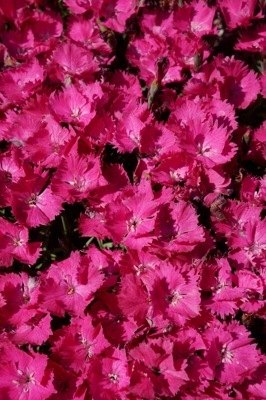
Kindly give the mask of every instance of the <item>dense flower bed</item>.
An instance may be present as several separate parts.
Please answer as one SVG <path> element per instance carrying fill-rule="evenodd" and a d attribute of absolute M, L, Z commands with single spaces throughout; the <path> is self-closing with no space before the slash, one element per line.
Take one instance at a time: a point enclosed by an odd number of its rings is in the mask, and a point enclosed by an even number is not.
<path fill-rule="evenodd" d="M 0 0 L 0 114 L 0 400 L 67 400 L 170 399 L 183 400 L 232 399 L 266 399 L 265 326 L 266 314 L 266 231 L 265 208 L 266 190 L 265 167 L 266 145 L 266 77 L 264 73 L 266 48 L 266 6 L 263 0 L 183 0 L 66 0 L 62 1 L 30 0 Z"/>

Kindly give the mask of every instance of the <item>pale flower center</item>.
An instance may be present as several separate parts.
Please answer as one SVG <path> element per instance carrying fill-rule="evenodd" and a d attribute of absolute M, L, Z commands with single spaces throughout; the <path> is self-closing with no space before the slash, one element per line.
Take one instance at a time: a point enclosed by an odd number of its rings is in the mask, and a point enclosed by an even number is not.
<path fill-rule="evenodd" d="M 37 195 L 34 193 L 33 192 L 28 200 L 28 203 L 30 207 L 36 207 L 37 205 Z"/>
<path fill-rule="evenodd" d="M 73 177 L 73 180 L 69 182 L 70 185 L 75 187 L 77 190 L 81 192 L 85 190 L 86 186 L 86 181 L 84 177 Z"/>
<path fill-rule="evenodd" d="M 19 369 L 17 371 L 18 375 L 18 379 L 12 381 L 12 383 L 16 385 L 16 386 L 20 386 L 22 385 L 24 386 L 23 391 L 25 392 L 29 392 L 29 385 L 32 384 L 36 385 L 36 382 L 34 378 L 34 372 L 29 372 L 27 367 L 27 371 L 25 372 Z"/>
<path fill-rule="evenodd" d="M 178 181 L 180 179 L 179 175 L 177 171 L 171 171 L 169 172 L 170 178 L 174 181 Z"/>
<path fill-rule="evenodd" d="M 69 295 L 73 295 L 75 293 L 75 289 L 74 286 L 71 286 L 68 291 L 67 294 Z"/>
<path fill-rule="evenodd" d="M 147 269 L 146 265 L 140 264 L 138 265 L 134 265 L 134 269 L 136 270 L 136 274 L 139 275 L 140 275 L 146 271 Z"/>
<path fill-rule="evenodd" d="M 184 296 L 180 294 L 178 290 L 174 290 L 168 297 L 167 295 L 167 300 L 171 305 L 176 306 L 180 300 L 180 298 L 181 300 Z"/>
<path fill-rule="evenodd" d="M 81 112 L 82 111 L 78 108 L 75 108 L 71 110 L 72 112 L 71 117 L 78 119 L 79 119 Z"/>
<path fill-rule="evenodd" d="M 260 255 L 262 251 L 263 250 L 264 250 L 266 246 L 259 245 L 261 244 L 257 242 L 256 241 L 248 247 L 243 248 L 250 253 L 252 253 L 254 255 Z"/>
<path fill-rule="evenodd" d="M 108 376 L 110 380 L 114 383 L 118 383 L 118 375 L 114 373 L 109 373 Z"/>
<path fill-rule="evenodd" d="M 137 226 L 141 224 L 142 220 L 141 218 L 138 219 L 137 217 L 133 216 L 127 223 L 127 225 L 128 231 L 132 231 L 135 232 L 137 228 Z"/>
<path fill-rule="evenodd" d="M 197 154 L 200 155 L 204 155 L 204 153 L 209 151 L 210 149 L 211 148 L 207 146 L 205 147 L 204 148 L 203 143 L 200 142 L 196 142 L 197 150 L 198 148 Z"/>
<path fill-rule="evenodd" d="M 14 246 L 19 247 L 24 245 L 24 240 L 19 238 L 20 239 L 14 239 L 13 242 Z"/>
<path fill-rule="evenodd" d="M 85 338 L 80 334 L 79 333 L 80 338 L 81 339 L 79 339 L 81 343 L 87 351 L 87 352 L 86 358 L 90 358 L 94 355 L 93 354 L 92 348 L 93 344 L 88 343 L 86 339 L 87 338 Z"/>
<path fill-rule="evenodd" d="M 227 363 L 232 364 L 234 355 L 233 354 L 230 350 L 227 349 L 227 345 L 225 343 L 222 348 L 221 355 L 221 359 L 222 363 Z"/>

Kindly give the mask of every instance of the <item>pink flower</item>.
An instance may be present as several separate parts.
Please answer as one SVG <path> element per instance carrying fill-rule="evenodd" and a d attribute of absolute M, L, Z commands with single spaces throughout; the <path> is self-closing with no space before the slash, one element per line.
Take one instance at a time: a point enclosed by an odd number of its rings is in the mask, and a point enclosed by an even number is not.
<path fill-rule="evenodd" d="M 201 335 L 197 330 L 189 327 L 178 331 L 173 330 L 171 337 L 174 343 L 173 352 L 174 366 L 175 364 L 176 369 L 184 368 L 188 376 L 188 380 L 182 387 L 181 391 L 185 394 L 186 392 L 191 393 L 190 390 L 187 390 L 186 385 L 191 386 L 191 391 L 194 385 L 196 390 L 201 390 L 208 385 L 207 378 L 211 379 L 210 370 L 206 362 L 200 355 L 206 348 Z"/>
<path fill-rule="evenodd" d="M 199 315 L 200 311 L 200 295 L 198 286 L 196 282 L 196 277 L 191 273 L 187 273 L 174 267 L 174 266 L 168 263 L 164 263 L 159 270 L 158 268 L 152 273 L 153 281 L 150 285 L 150 297 L 154 315 L 162 315 L 172 321 L 178 326 L 183 326 L 186 321 Z"/>
<path fill-rule="evenodd" d="M 206 34 L 212 33 L 213 29 L 212 26 L 215 13 L 215 7 L 208 7 L 203 0 L 199 0 L 197 1 L 193 1 L 189 4 L 186 4 L 182 7 L 178 8 L 175 15 L 176 27 L 181 30 L 191 32 L 197 36 L 201 37 Z"/>
<path fill-rule="evenodd" d="M 40 345 L 47 340 L 51 332 L 50 322 L 51 318 L 49 314 L 47 314 L 46 310 L 39 306 L 38 302 L 39 288 L 39 284 L 37 278 L 30 277 L 26 273 L 22 272 L 20 275 L 14 274 L 10 274 L 4 275 L 0 281 L 0 289 L 1 297 L 4 303 L 1 306 L 1 323 L 2 331 L 9 340 L 16 344 L 21 345 L 30 343 L 36 345 Z"/>
<path fill-rule="evenodd" d="M 207 108 L 203 102 L 188 100 L 182 100 L 177 103 L 177 109 L 171 115 L 169 119 L 168 128 L 176 132 L 177 140 L 179 147 L 178 152 L 183 151 L 193 160 L 198 160 L 204 167 L 211 168 L 217 165 L 223 164 L 231 160 L 237 150 L 235 145 L 231 143 L 229 135 L 224 123 L 218 119 L 218 115 L 212 110 Z M 214 100 L 212 105 L 215 105 Z"/>
<path fill-rule="evenodd" d="M 189 174 L 190 170 L 189 161 L 187 156 L 183 157 L 183 153 L 180 152 L 173 155 L 166 156 L 162 157 L 161 163 L 155 168 L 151 171 L 151 176 L 153 181 L 158 182 L 164 185 L 170 186 L 174 186 L 178 182 L 184 181 Z"/>
<path fill-rule="evenodd" d="M 112 284 L 109 285 L 108 278 L 109 276 L 111 281 L 117 282 L 118 273 L 119 273 L 120 260 L 122 256 L 121 252 L 118 249 L 117 251 L 113 249 L 109 250 L 104 248 L 100 249 L 95 246 L 91 244 L 86 254 L 89 258 L 91 263 L 95 265 L 99 265 L 101 270 L 105 276 L 105 280 L 103 283 L 103 288 L 109 288 Z"/>
<path fill-rule="evenodd" d="M 126 355 L 125 350 L 121 350 L 115 349 L 109 356 L 96 359 L 89 370 L 88 377 L 91 392 L 95 400 L 101 400 L 103 397 L 107 400 L 111 400 L 117 398 L 123 398 L 129 385 L 129 377 L 128 364 Z"/>
<path fill-rule="evenodd" d="M 121 298 L 116 293 L 109 291 L 98 294 L 97 302 L 93 303 L 91 307 L 91 315 L 94 315 L 102 326 L 104 335 L 109 342 L 115 347 L 119 347 L 121 343 L 125 344 L 132 339 L 139 326 L 145 316 L 145 299 L 141 297 L 140 301 L 131 298 L 127 301 L 125 292 L 121 294 Z M 136 289 L 138 293 L 144 289 L 137 287 L 133 287 L 132 292 Z M 125 285 L 134 281 L 129 278 L 125 284 Z M 137 318 L 133 317 L 132 313 L 139 316 Z M 142 299 L 143 303 L 141 304 Z M 142 312 L 143 318 L 141 315 Z"/>
<path fill-rule="evenodd" d="M 20 23 L 24 15 L 24 9 L 27 4 L 27 0 L 15 0 L 9 3 L 1 3 L 0 7 L 0 11 L 1 17 L 5 17 L 5 20 L 10 21 L 12 21 L 17 27 L 19 23 Z"/>
<path fill-rule="evenodd" d="M 249 334 L 244 327 L 240 325 L 235 321 L 228 325 L 225 323 L 222 324 L 217 322 L 208 328 L 207 328 L 203 336 L 206 344 L 206 351 L 205 358 L 209 364 L 213 372 L 213 378 L 217 378 L 219 382 L 228 384 L 233 383 L 239 384 L 256 369 L 260 358 L 257 350 L 255 344 L 251 344 L 252 340 L 248 336 Z"/>
<path fill-rule="evenodd" d="M 3 44 L 1 44 L 0 47 L 0 65 L 2 66 L 7 62 L 8 58 L 8 54 L 6 46 Z"/>
<path fill-rule="evenodd" d="M 211 310 L 211 312 L 216 314 L 223 318 L 228 315 L 232 314 L 235 315 L 238 309 L 242 294 L 242 290 L 237 288 L 233 286 L 233 276 L 232 271 L 227 259 L 217 259 L 214 265 L 206 263 L 203 268 L 202 279 L 202 283 L 201 287 L 205 292 L 212 293 L 211 299 L 207 297 L 204 303 L 205 307 Z"/>
<path fill-rule="evenodd" d="M 59 214 L 62 208 L 62 202 L 60 198 L 54 194 L 49 186 L 47 188 L 47 182 L 49 178 L 47 173 L 39 174 L 36 170 L 36 174 L 33 170 L 28 169 L 26 177 L 21 179 L 16 183 L 12 184 L 12 193 L 11 204 L 12 210 L 17 221 L 30 227 L 35 227 L 41 225 L 46 224 L 55 218 L 55 216 Z"/>
<path fill-rule="evenodd" d="M 69 258 L 59 263 L 52 264 L 47 272 L 42 274 L 39 301 L 42 306 L 45 307 L 52 313 L 59 316 L 64 316 L 65 312 L 75 316 L 83 315 L 83 313 L 87 305 L 93 300 L 94 294 L 102 284 L 103 277 L 98 268 L 92 264 L 88 265 L 88 260 L 78 252 L 72 252 Z"/>
<path fill-rule="evenodd" d="M 100 111 L 100 105 L 97 109 L 97 113 L 82 133 L 82 140 L 89 145 L 88 146 L 94 150 L 98 149 L 99 147 L 104 148 L 107 142 L 111 142 L 115 129 L 115 123 L 114 119 L 106 113 Z"/>
<path fill-rule="evenodd" d="M 47 106 L 47 95 L 37 96 L 35 97 L 27 101 L 27 102 L 21 110 L 16 108 L 10 109 L 6 112 L 6 125 L 4 128 L 3 138 L 13 144 L 13 146 L 20 148 L 20 151 L 23 151 L 23 147 L 29 138 L 39 133 L 43 126 L 43 121 L 47 115 L 48 111 Z"/>
<path fill-rule="evenodd" d="M 204 233 L 202 228 L 198 224 L 197 216 L 193 207 L 184 201 L 180 201 L 177 203 L 166 204 L 161 206 L 157 215 L 155 223 L 155 234 L 157 237 L 153 242 L 153 243 L 166 251 L 173 252 L 186 252 L 190 251 L 199 243 L 204 241 Z"/>
<path fill-rule="evenodd" d="M 87 2 L 83 0 L 65 0 L 65 3 L 69 9 L 74 15 L 77 14 L 77 15 L 85 13 L 88 10 L 94 10 L 94 12 L 97 12 L 101 6 L 103 1 L 103 0 L 100 1 L 96 0 L 91 0 L 88 2 Z"/>
<path fill-rule="evenodd" d="M 257 399 L 255 398 L 262 399 L 266 396 L 266 381 L 265 377 L 266 373 L 266 361 L 264 356 L 262 360 L 261 360 L 260 364 L 254 374 L 254 376 L 251 382 L 248 387 L 247 391 L 251 397 L 252 398 Z M 245 396 L 245 391 L 244 394 Z"/>
<path fill-rule="evenodd" d="M 241 310 L 247 313 L 252 313 L 256 312 L 265 306 L 263 277 L 255 274 L 250 271 L 244 270 L 239 270 L 241 271 L 236 271 L 235 276 L 234 282 L 237 287 L 242 291 L 240 306 Z"/>
<path fill-rule="evenodd" d="M 266 0 L 61 0 L 56 2 L 41 0 L 0 0 L 0 340 L 0 400 L 149 400 L 153 399 L 206 400 L 239 399 L 261 400 L 266 398 L 264 343 L 266 303 L 266 223 L 265 214 L 266 180 L 264 173 L 266 153 L 266 124 L 263 120 L 266 94 L 266 76 L 263 72 L 266 50 Z M 65 217 L 59 222 L 62 210 Z"/>
<path fill-rule="evenodd" d="M 229 142 L 226 130 L 222 127 L 218 127 L 218 123 L 214 123 L 213 126 L 208 125 L 196 120 L 188 126 L 190 127 L 184 129 L 181 134 L 182 138 L 181 145 L 182 149 L 191 157 L 200 161 L 205 167 L 210 168 L 220 164 L 223 164 L 231 160 L 236 152 L 236 146 Z"/>
<path fill-rule="evenodd" d="M 122 165 L 116 164 L 112 164 L 114 165 L 109 165 L 103 166 L 103 175 L 108 183 L 102 187 L 98 190 L 98 194 L 104 204 L 107 203 L 107 204 L 115 200 L 120 197 L 121 193 L 125 189 L 130 187 L 130 181 L 128 176 L 125 170 Z"/>
<path fill-rule="evenodd" d="M 123 244 L 128 247 L 133 248 L 141 248 L 148 244 L 151 240 L 153 235 L 149 234 L 154 230 L 155 219 L 157 211 L 157 203 L 152 192 L 151 186 L 149 182 L 141 181 L 139 185 L 134 188 L 132 195 L 126 196 L 122 200 L 123 204 L 127 207 L 129 211 L 129 215 L 126 222 L 127 226 L 127 235 L 123 240 Z"/>
<path fill-rule="evenodd" d="M 83 76 L 87 78 L 89 77 L 93 78 L 93 73 L 97 72 L 98 67 L 94 59 L 93 54 L 81 47 L 69 41 L 64 43 L 57 47 L 53 54 L 53 61 L 58 64 L 58 66 L 66 77 L 69 75 L 74 76 Z"/>
<path fill-rule="evenodd" d="M 122 112 L 117 110 L 115 113 L 115 117 L 118 122 L 114 133 L 114 137 L 112 142 L 115 146 L 121 152 L 132 152 L 135 148 L 140 146 L 140 137 L 142 129 L 145 127 L 145 123 L 148 117 L 146 105 L 144 104 L 138 104 L 136 97 L 131 95 L 132 99 L 128 99 L 126 108 L 125 106 Z"/>
<path fill-rule="evenodd" d="M 264 98 L 266 97 L 266 74 L 263 74 L 260 79 L 261 88 L 261 92 Z"/>
<path fill-rule="evenodd" d="M 19 275 L 12 273 L 0 276 L 0 290 L 2 302 L 1 309 L 1 314 L 0 314 L 2 329 L 4 329 L 11 325 L 10 320 L 25 304 L 26 299 L 23 295 L 22 285 L 22 281 Z"/>
<path fill-rule="evenodd" d="M 226 174 L 222 165 L 209 169 L 200 168 L 198 172 L 199 176 L 198 177 L 199 193 L 201 198 L 202 195 L 207 197 L 208 195 L 216 197 L 219 195 L 230 195 L 232 192 L 230 175 Z M 188 183 L 191 183 L 193 189 L 196 187 L 193 181 L 193 177 L 188 176 Z M 194 167 L 197 172 L 196 164 Z M 194 173 L 193 169 L 192 170 Z"/>
<path fill-rule="evenodd" d="M 3 96 L 3 100 L 0 106 L 1 109 L 4 109 L 13 103 L 17 104 L 31 95 L 36 91 L 44 79 L 44 69 L 40 65 L 37 59 L 33 58 L 34 59 L 10 70 L 7 70 L 1 73 L 0 79 L 0 83 L 1 87 L 0 92 Z"/>
<path fill-rule="evenodd" d="M 135 186 L 129 187 L 120 193 L 112 202 L 107 204 L 105 215 L 102 219 L 105 225 L 105 229 L 109 232 L 108 236 L 116 243 L 121 243 L 129 248 L 140 249 L 144 247 L 150 243 L 154 237 L 153 231 L 158 207 L 158 204 L 164 201 L 162 192 L 157 193 L 158 198 L 154 198 L 151 186 L 149 182 L 142 179 L 139 184 Z"/>
<path fill-rule="evenodd" d="M 119 263 L 121 275 L 126 275 L 131 273 L 135 274 L 140 277 L 141 281 L 146 285 L 152 278 L 152 273 L 149 271 L 155 271 L 159 263 L 157 256 L 150 253 L 144 250 L 133 250 L 129 249 L 126 254 L 123 254 Z"/>
<path fill-rule="evenodd" d="M 50 360 L 49 359 L 48 368 L 54 376 L 53 384 L 56 392 L 57 393 L 53 393 L 49 398 L 49 400 L 57 400 L 59 396 L 61 400 L 68 400 L 73 398 L 82 399 L 79 397 L 74 397 L 77 390 L 77 380 L 76 376 L 68 371 L 62 366 Z"/>
<path fill-rule="evenodd" d="M 262 125 L 252 133 L 251 138 L 250 147 L 247 154 L 247 158 L 253 160 L 254 160 L 260 164 L 264 165 L 265 160 L 266 156 L 266 138 L 265 140 L 266 132 L 266 122 L 264 121 Z"/>
<path fill-rule="evenodd" d="M 143 342 L 129 352 L 134 361 L 133 372 L 131 382 L 131 391 L 135 394 L 142 398 L 155 398 L 155 396 L 165 396 L 169 397 L 177 394 L 180 387 L 188 378 L 186 373 L 184 370 L 186 366 L 186 361 L 181 362 L 180 368 L 175 368 L 173 357 L 173 343 L 167 339 L 160 338 L 158 339 L 148 340 L 148 343 Z"/>
<path fill-rule="evenodd" d="M 213 98 L 213 96 L 220 98 L 219 93 L 218 83 L 223 80 L 220 71 L 215 67 L 213 63 L 207 63 L 202 66 L 201 70 L 190 79 L 186 84 L 184 88 L 184 94 L 193 98 L 197 98 L 197 96 L 206 97 L 210 102 L 210 98 Z"/>
<path fill-rule="evenodd" d="M 32 308 L 36 309 L 37 302 L 37 298 L 39 293 L 38 279 L 30 276 L 22 271 L 20 275 L 11 273 L 2 276 L 0 280 L 0 291 L 2 295 L 5 300 L 5 309 L 6 310 L 2 309 L 3 315 L 8 320 L 12 316 L 16 314 L 20 309 L 25 308 Z"/>
<path fill-rule="evenodd" d="M 250 204 L 259 206 L 262 205 L 263 200 L 263 196 L 261 192 L 263 181 L 258 179 L 253 176 L 249 175 L 246 175 L 242 181 L 240 195 L 241 200 L 244 201 L 249 202 Z"/>
<path fill-rule="evenodd" d="M 234 106 L 224 99 L 223 101 L 219 99 L 214 97 L 210 98 L 207 95 L 203 103 L 205 108 L 208 113 L 212 118 L 214 122 L 218 121 L 218 127 L 223 126 L 227 131 L 230 136 L 233 130 L 234 131 L 237 129 L 238 125 L 235 112 Z"/>
<path fill-rule="evenodd" d="M 107 230 L 107 237 L 111 238 L 115 244 L 121 243 L 123 239 L 127 232 L 127 219 L 129 222 L 131 214 L 127 207 L 122 203 L 121 195 L 115 200 L 108 204 L 105 209 L 104 218 L 101 219 L 105 226 L 105 230 Z"/>
<path fill-rule="evenodd" d="M 73 319 L 71 325 L 57 332 L 55 337 L 53 340 L 53 345 L 52 349 L 53 359 L 55 359 L 66 368 L 76 373 L 86 370 L 85 369 L 86 364 L 91 363 L 96 358 L 104 354 L 104 352 L 110 345 L 108 341 L 104 337 L 102 328 L 100 324 L 94 326 L 91 317 L 87 316 Z"/>
<path fill-rule="evenodd" d="M 243 262 L 244 267 L 249 265 L 249 263 L 255 267 L 266 266 L 265 260 L 266 248 L 266 221 L 257 220 L 254 218 L 244 224 L 241 231 L 235 233 L 232 237 L 228 237 L 228 242 L 229 246 L 233 249 L 229 257 L 236 261 L 238 260 L 240 266 Z"/>
<path fill-rule="evenodd" d="M 219 56 L 214 59 L 214 62 L 205 64 L 202 68 L 202 72 L 198 73 L 188 81 L 184 91 L 185 94 L 195 97 L 199 95 L 217 98 L 227 102 L 237 108 L 244 109 L 248 107 L 251 103 L 255 101 L 260 91 L 260 86 L 256 74 L 251 70 L 241 61 L 233 58 Z"/>
<path fill-rule="evenodd" d="M 22 263 L 30 265 L 34 264 L 39 256 L 41 251 L 40 242 L 35 242 L 29 243 L 29 233 L 27 228 L 21 225 L 15 224 L 1 218 L 0 229 L 0 266 L 10 267 L 12 264 L 14 259 L 18 260 Z"/>
<path fill-rule="evenodd" d="M 134 14 L 135 10 L 135 0 L 129 0 L 127 1 L 123 0 L 118 0 L 114 3 L 104 1 L 101 8 L 100 13 L 100 17 L 104 20 L 103 25 L 117 32 L 122 33 L 125 29 L 126 25 L 126 21 Z"/>
<path fill-rule="evenodd" d="M 67 128 L 61 127 L 59 123 L 55 121 L 53 117 L 50 115 L 46 117 L 44 126 L 28 139 L 23 147 L 23 149 L 28 155 L 30 161 L 38 165 L 41 165 L 47 168 L 57 168 L 62 160 L 71 149 L 76 139 L 74 129 L 70 126 Z"/>
<path fill-rule="evenodd" d="M 59 196 L 65 201 L 72 203 L 75 201 L 79 201 L 87 197 L 89 193 L 97 188 L 106 181 L 101 177 L 100 159 L 92 155 L 89 155 L 81 157 L 73 151 L 64 159 L 63 159 L 52 179 L 51 187 L 54 195 Z"/>
<path fill-rule="evenodd" d="M 94 207 L 90 206 L 86 208 L 85 214 L 82 214 L 79 220 L 79 230 L 82 235 L 83 236 L 91 237 L 95 237 L 99 240 L 107 238 L 111 235 L 109 231 L 105 225 L 105 207 Z"/>
<path fill-rule="evenodd" d="M 236 45 L 233 47 L 237 50 L 243 51 L 247 51 L 253 53 L 262 52 L 266 46 L 266 34 L 265 30 L 266 28 L 265 24 L 261 24 L 256 27 L 252 27 L 248 29 L 246 29 L 241 33 Z"/>
<path fill-rule="evenodd" d="M 10 150 L 0 155 L 0 182 L 1 186 L 0 199 L 0 206 L 5 207 L 10 204 L 11 192 L 10 187 L 13 182 L 17 182 L 21 177 L 25 176 L 25 172 L 22 166 L 22 156 L 20 150 L 12 146 Z"/>
<path fill-rule="evenodd" d="M 261 13 L 254 15 L 256 4 L 256 0 L 241 0 L 237 1 L 231 0 L 219 0 L 219 5 L 221 9 L 227 25 L 231 30 L 240 26 L 245 27 L 251 25 L 252 19 L 263 18 Z"/>
<path fill-rule="evenodd" d="M 145 320 L 149 307 L 148 294 L 146 290 L 139 277 L 132 274 L 128 274 L 121 279 L 121 287 L 120 291 L 118 295 L 118 303 L 120 307 L 124 314 L 129 317 L 133 317 L 139 324 Z"/>
<path fill-rule="evenodd" d="M 26 60 L 39 54 L 49 51 L 52 46 L 56 44 L 58 38 L 61 36 L 63 27 L 62 25 L 61 18 L 57 15 L 51 12 L 42 10 L 42 12 L 35 9 L 25 18 L 24 18 L 19 30 L 11 29 L 3 33 L 3 40 L 12 56 L 19 60 Z"/>
<path fill-rule="evenodd" d="M 38 309 L 31 308 L 27 308 L 27 304 L 16 314 L 9 320 L 12 325 L 12 331 L 10 333 L 7 328 L 7 335 L 14 344 L 19 345 L 29 344 L 36 345 L 42 345 L 46 341 L 47 341 L 52 332 L 50 324 L 51 322 L 51 316 L 43 311 L 38 311 Z"/>
<path fill-rule="evenodd" d="M 4 42 L 12 56 L 19 60 L 27 61 L 30 59 L 29 55 L 34 47 L 34 37 L 33 33 L 29 28 L 25 26 L 24 29 L 16 30 L 11 30 L 7 32 L 4 32 L 3 37 Z"/>
<path fill-rule="evenodd" d="M 221 57 L 217 57 L 215 62 L 216 66 L 219 70 L 223 77 L 223 82 L 220 83 L 220 92 L 222 100 L 226 100 L 237 108 L 244 109 L 248 107 L 257 97 L 260 92 L 260 86 L 257 78 L 255 73 L 251 70 L 241 61 L 237 60 L 233 57 L 231 58 L 227 57 L 223 59 Z"/>
<path fill-rule="evenodd" d="M 100 35 L 98 23 L 96 25 L 94 17 L 90 19 L 88 15 L 86 18 L 81 17 L 77 17 L 71 20 L 69 26 L 69 36 L 73 41 L 78 42 L 90 49 L 98 52 L 100 57 L 107 56 L 111 56 L 111 49 L 108 45 L 103 39 Z"/>
<path fill-rule="evenodd" d="M 164 161 L 166 157 L 171 155 L 173 148 L 173 146 L 177 146 L 177 140 L 173 132 L 164 125 L 156 123 L 154 124 L 146 124 L 146 125 L 141 132 L 140 145 L 140 151 L 142 154 L 146 154 L 150 156 L 150 157 L 154 156 Z M 186 160 L 184 158 L 183 162 Z M 175 151 L 178 152 L 178 149 Z"/>
<path fill-rule="evenodd" d="M 227 202 L 222 200 L 220 211 L 221 214 L 219 220 L 216 221 L 214 220 L 217 237 L 229 237 L 230 243 L 230 247 L 235 237 L 239 238 L 245 236 L 244 232 L 244 228 L 247 223 L 254 220 L 256 221 L 260 220 L 260 215 L 263 208 L 250 206 L 244 202 L 238 202 L 234 200 L 227 200 Z"/>
<path fill-rule="evenodd" d="M 150 86 L 154 80 L 156 76 L 157 67 L 156 62 L 160 57 L 164 57 L 167 53 L 167 43 L 160 37 L 151 32 L 145 34 L 143 38 L 136 37 L 133 41 L 130 42 L 127 52 L 127 58 L 134 66 L 138 66 L 140 70 L 139 76 L 144 80 L 145 80 L 147 85 Z M 180 70 L 179 68 L 179 75 L 181 78 Z"/>
<path fill-rule="evenodd" d="M 72 124 L 84 127 L 91 121 L 95 114 L 90 103 L 89 99 L 82 94 L 74 85 L 70 85 L 65 88 L 62 92 L 53 93 L 50 95 L 49 102 L 52 113 L 56 119 L 60 122 L 72 123 Z"/>
<path fill-rule="evenodd" d="M 12 399 L 31 400 L 44 400 L 49 398 L 51 394 L 55 392 L 55 391 L 51 382 L 51 371 L 46 373 L 47 359 L 47 355 L 31 353 L 31 355 L 10 345 L 8 345 L 2 350 L 0 372 L 0 386 L 2 395 L 7 399 L 14 400 Z"/>

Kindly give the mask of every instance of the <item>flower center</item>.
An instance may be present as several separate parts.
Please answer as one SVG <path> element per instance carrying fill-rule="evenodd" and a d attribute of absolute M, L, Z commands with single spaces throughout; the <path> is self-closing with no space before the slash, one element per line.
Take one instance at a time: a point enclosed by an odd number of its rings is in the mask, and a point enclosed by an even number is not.
<path fill-rule="evenodd" d="M 68 183 L 76 188 L 74 189 L 76 189 L 81 192 L 85 190 L 86 186 L 86 181 L 84 177 L 73 177 L 73 180 Z"/>
<path fill-rule="evenodd" d="M 67 294 L 69 295 L 73 295 L 75 292 L 75 288 L 72 286 L 71 286 L 68 291 Z"/>
<path fill-rule="evenodd" d="M 110 380 L 114 383 L 118 383 L 118 375 L 114 373 L 109 373 L 108 376 Z"/>
<path fill-rule="evenodd" d="M 72 112 L 71 117 L 78 119 L 79 119 L 81 112 L 82 111 L 78 108 L 74 108 L 73 110 L 72 108 Z"/>
<path fill-rule="evenodd" d="M 128 221 L 130 222 L 127 222 L 128 227 L 128 231 L 132 231 L 135 232 L 138 225 L 140 225 L 142 221 L 142 219 L 136 219 L 138 218 L 134 216 Z"/>
<path fill-rule="evenodd" d="M 14 246 L 18 247 L 23 246 L 24 242 L 24 240 L 22 239 L 14 239 L 13 242 Z"/>
<path fill-rule="evenodd" d="M 36 207 L 37 203 L 37 195 L 33 193 L 32 193 L 29 199 L 28 198 L 28 203 L 30 207 Z"/>
<path fill-rule="evenodd" d="M 34 372 L 30 372 L 32 373 L 28 372 L 30 371 L 24 372 L 19 369 L 17 371 L 18 375 L 18 379 L 12 381 L 12 383 L 16 385 L 16 386 L 20 386 L 22 385 L 24 386 L 23 391 L 25 392 L 29 392 L 29 385 L 32 384 L 36 384 L 36 382 L 34 378 Z"/>
<path fill-rule="evenodd" d="M 229 350 L 228 350 L 226 345 L 224 344 L 222 348 L 221 355 L 221 360 L 223 363 L 227 363 L 232 364 L 233 360 L 233 353 Z"/>
<path fill-rule="evenodd" d="M 174 290 L 168 297 L 167 295 L 167 300 L 170 304 L 174 306 L 178 304 L 179 300 L 183 298 L 183 295 L 180 294 L 178 290 Z"/>

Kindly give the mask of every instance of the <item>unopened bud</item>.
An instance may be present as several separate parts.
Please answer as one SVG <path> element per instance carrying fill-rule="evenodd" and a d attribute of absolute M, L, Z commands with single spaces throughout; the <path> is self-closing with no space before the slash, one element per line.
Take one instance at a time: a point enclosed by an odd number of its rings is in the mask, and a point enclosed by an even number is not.
<path fill-rule="evenodd" d="M 159 91 L 161 86 L 157 79 L 155 79 L 152 83 L 149 90 L 148 97 L 148 109 L 150 109 L 152 104 L 153 103 L 155 98 Z"/>

